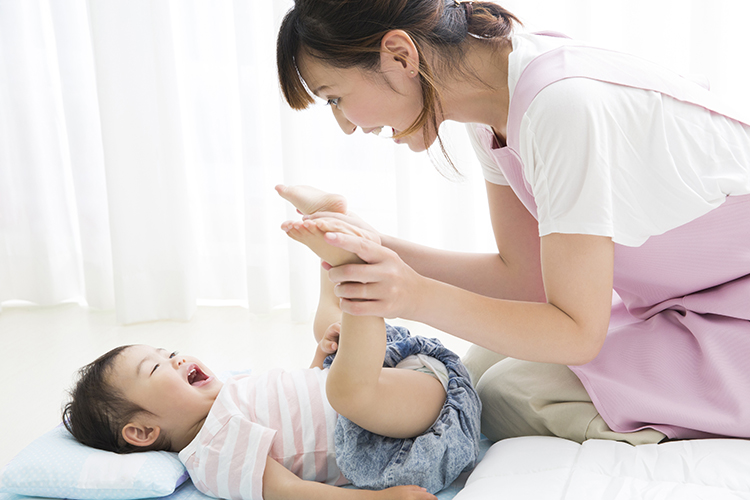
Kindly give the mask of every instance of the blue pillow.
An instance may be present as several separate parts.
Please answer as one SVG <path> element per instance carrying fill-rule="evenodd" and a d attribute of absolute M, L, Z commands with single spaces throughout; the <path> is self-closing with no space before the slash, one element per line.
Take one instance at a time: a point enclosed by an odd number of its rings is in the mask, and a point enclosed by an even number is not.
<path fill-rule="evenodd" d="M 60 425 L 34 441 L 19 453 L 0 473 L 0 493 L 81 500 L 98 499 L 137 499 L 159 497 L 169 495 L 188 478 L 188 473 L 176 453 L 151 451 L 121 455 L 84 446 L 76 441 L 64 427 Z"/>

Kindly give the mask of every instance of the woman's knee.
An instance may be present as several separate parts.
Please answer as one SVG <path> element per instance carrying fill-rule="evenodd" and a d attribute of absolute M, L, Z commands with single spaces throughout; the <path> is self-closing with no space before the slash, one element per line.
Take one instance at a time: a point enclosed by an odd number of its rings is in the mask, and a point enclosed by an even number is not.
<path fill-rule="evenodd" d="M 476 345 L 472 345 L 467 352 L 461 357 L 461 361 L 467 369 L 471 378 L 472 384 L 476 387 L 480 379 L 488 369 L 506 358 L 505 356 Z"/>
<path fill-rule="evenodd" d="M 485 436 L 494 441 L 507 438 L 528 435 L 540 435 L 540 430 L 531 425 L 526 415 L 529 413 L 529 398 L 525 396 L 527 389 L 516 371 L 515 360 L 508 358 L 492 366 L 486 370 L 476 383 L 476 390 L 482 402 L 482 431 Z"/>
<path fill-rule="evenodd" d="M 596 413 L 588 395 L 577 377 L 566 366 L 530 362 L 508 358 L 486 370 L 475 386 L 483 404 L 482 421 L 482 431 L 489 438 L 495 440 L 518 436 L 537 435 L 549 436 L 558 435 L 571 439 L 579 440 L 583 438 L 586 427 Z"/>

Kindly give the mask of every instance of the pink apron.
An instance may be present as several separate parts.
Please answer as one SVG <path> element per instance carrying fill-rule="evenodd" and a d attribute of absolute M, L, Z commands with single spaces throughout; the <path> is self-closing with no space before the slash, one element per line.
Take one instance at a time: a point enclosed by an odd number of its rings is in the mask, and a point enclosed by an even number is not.
<path fill-rule="evenodd" d="M 614 307 L 608 335 L 599 356 L 587 365 L 571 367 L 586 388 L 600 414 L 614 431 L 627 432 L 647 427 L 657 429 L 671 438 L 691 438 L 721 436 L 750 437 L 750 195 L 728 197 L 722 205 L 701 217 L 661 235 L 653 236 L 639 247 L 615 246 L 614 288 L 623 301 Z M 519 80 L 509 108 L 507 148 L 491 149 L 492 133 L 484 128 L 477 131 L 516 194 L 535 219 L 538 215 L 531 189 L 525 178 L 518 150 L 521 118 L 536 95 L 548 85 L 565 78 L 588 78 L 619 85 L 655 91 L 736 119 L 721 108 L 706 89 L 635 56 L 590 47 L 564 46 L 538 56 L 526 67 Z"/>

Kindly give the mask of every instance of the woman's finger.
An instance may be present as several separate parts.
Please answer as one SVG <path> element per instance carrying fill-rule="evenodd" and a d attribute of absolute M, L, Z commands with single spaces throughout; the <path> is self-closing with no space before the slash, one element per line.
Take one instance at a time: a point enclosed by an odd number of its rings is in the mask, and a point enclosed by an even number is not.
<path fill-rule="evenodd" d="M 355 227 L 360 228 L 371 233 L 379 238 L 380 236 L 379 232 L 369 224 L 355 214 L 350 212 L 346 213 L 328 212 L 318 212 L 302 217 L 305 219 L 334 218 L 345 222 Z"/>
<path fill-rule="evenodd" d="M 335 295 L 341 299 L 356 300 L 371 300 L 376 299 L 377 293 L 374 288 L 375 284 L 373 283 L 366 283 L 355 282 L 344 282 L 337 284 L 334 288 Z"/>
<path fill-rule="evenodd" d="M 328 269 L 328 277 L 331 282 L 335 284 L 352 283 L 371 285 L 378 282 L 383 278 L 376 264 L 348 264 Z"/>
<path fill-rule="evenodd" d="M 362 237 L 342 233 L 332 232 L 325 233 L 325 240 L 331 245 L 348 251 L 354 253 L 364 261 L 371 264 L 378 262 L 384 258 L 390 250 L 376 243 Z"/>

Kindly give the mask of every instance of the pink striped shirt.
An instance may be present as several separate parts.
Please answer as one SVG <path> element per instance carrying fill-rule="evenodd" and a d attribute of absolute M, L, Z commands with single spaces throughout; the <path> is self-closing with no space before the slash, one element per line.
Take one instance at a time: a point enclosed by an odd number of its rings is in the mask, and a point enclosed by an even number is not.
<path fill-rule="evenodd" d="M 338 415 L 328 403 L 325 393 L 325 382 L 328 371 L 316 368 L 290 371 L 278 369 L 263 373 L 237 376 L 225 383 L 196 438 L 178 455 L 185 465 L 196 487 L 203 493 L 220 498 L 251 500 L 262 499 L 262 479 L 267 457 L 271 457 L 303 479 L 339 485 L 348 483 L 335 463 L 334 430 Z"/>

